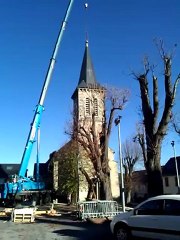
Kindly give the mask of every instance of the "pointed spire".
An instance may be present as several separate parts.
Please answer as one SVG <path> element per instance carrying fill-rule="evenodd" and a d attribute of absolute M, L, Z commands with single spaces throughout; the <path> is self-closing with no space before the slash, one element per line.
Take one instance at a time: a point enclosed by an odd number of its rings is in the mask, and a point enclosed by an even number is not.
<path fill-rule="evenodd" d="M 81 69 L 80 75 L 77 87 L 74 92 L 72 96 L 73 99 L 75 96 L 76 90 L 79 88 L 103 88 L 97 83 L 94 68 L 91 59 L 89 51 L 89 47 L 88 40 L 86 40 L 85 46 L 85 50 L 83 59 Z"/>
<path fill-rule="evenodd" d="M 92 87 L 93 85 L 97 85 L 97 83 L 96 79 L 93 65 L 91 59 L 89 51 L 88 42 L 88 40 L 86 40 L 85 50 L 82 64 L 81 69 L 78 85 L 78 87 Z"/>

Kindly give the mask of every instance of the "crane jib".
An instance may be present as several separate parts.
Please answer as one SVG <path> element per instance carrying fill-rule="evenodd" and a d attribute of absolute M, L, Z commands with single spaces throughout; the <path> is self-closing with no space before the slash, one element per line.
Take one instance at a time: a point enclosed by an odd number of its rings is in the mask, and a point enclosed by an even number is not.
<path fill-rule="evenodd" d="M 41 121 L 42 112 L 44 111 L 44 107 L 40 105 L 39 104 L 36 108 L 34 117 L 33 121 L 31 125 L 31 127 L 27 141 L 23 155 L 20 167 L 19 174 L 17 174 L 21 177 L 24 177 L 26 173 L 27 167 L 31 152 L 32 152 L 33 143 L 35 142 L 36 133 L 38 128 L 40 127 L 39 125 Z"/>
<path fill-rule="evenodd" d="M 55 62 L 62 38 L 71 9 L 73 4 L 74 0 L 70 0 L 66 11 L 65 16 L 60 29 L 55 46 L 53 52 L 48 68 L 47 72 L 43 86 L 40 96 L 39 100 L 33 119 L 28 137 L 24 151 L 21 162 L 19 173 L 19 177 L 21 178 L 25 177 L 26 172 L 29 161 L 32 151 L 33 144 L 36 136 L 37 130 L 40 126 L 41 118 L 42 113 L 44 109 L 43 106 L 48 87 L 50 82 L 54 67 Z"/>

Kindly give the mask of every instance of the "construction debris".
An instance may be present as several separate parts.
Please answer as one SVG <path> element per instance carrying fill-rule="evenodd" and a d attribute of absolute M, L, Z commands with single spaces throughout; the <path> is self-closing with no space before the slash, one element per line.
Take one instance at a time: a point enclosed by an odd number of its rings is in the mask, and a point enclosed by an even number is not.
<path fill-rule="evenodd" d="M 62 214 L 70 214 L 76 208 L 73 206 L 68 206 L 67 204 L 57 203 L 52 203 L 51 205 L 33 206 L 25 206 L 19 205 L 14 208 L 1 208 L 0 211 L 0 216 L 2 219 L 6 218 L 11 221 L 17 223 L 34 223 L 36 219 L 39 219 L 39 217 L 47 216 L 54 216 L 59 217 L 57 216 L 62 216 Z"/>

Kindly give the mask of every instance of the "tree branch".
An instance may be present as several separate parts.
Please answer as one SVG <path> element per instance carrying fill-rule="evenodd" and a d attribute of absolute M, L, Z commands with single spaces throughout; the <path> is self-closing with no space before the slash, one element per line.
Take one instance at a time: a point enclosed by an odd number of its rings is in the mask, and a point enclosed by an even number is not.
<path fill-rule="evenodd" d="M 158 90 L 158 86 L 157 79 L 153 74 L 153 103 L 154 113 L 153 128 L 153 133 L 154 135 L 156 131 L 157 117 L 158 119 L 159 107 Z"/>
<path fill-rule="evenodd" d="M 159 135 L 164 136 L 166 132 L 167 126 L 171 117 L 171 111 L 174 104 L 175 96 L 177 87 L 179 83 L 180 77 L 180 73 L 178 76 L 174 84 L 173 88 L 172 90 L 171 81 L 171 59 L 166 57 L 165 57 L 164 61 L 165 67 L 165 94 L 166 94 L 165 98 L 164 109 L 162 117 L 158 128 L 157 135 Z"/>
<path fill-rule="evenodd" d="M 148 83 L 146 74 L 142 74 L 144 75 L 140 75 L 137 80 L 139 81 L 140 86 L 141 98 L 142 106 L 142 110 L 144 118 L 144 123 L 148 137 L 152 135 L 153 123 L 153 118 L 152 109 L 150 104 L 149 95 Z"/>

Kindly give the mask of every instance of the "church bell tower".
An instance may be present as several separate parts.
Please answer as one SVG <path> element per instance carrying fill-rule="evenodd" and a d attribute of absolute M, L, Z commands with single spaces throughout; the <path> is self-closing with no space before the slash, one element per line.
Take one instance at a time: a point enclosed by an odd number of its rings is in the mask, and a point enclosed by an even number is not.
<path fill-rule="evenodd" d="M 88 41 L 86 40 L 84 55 L 81 68 L 78 84 L 72 96 L 73 104 L 73 109 L 75 121 L 75 123 L 90 122 L 88 123 L 92 122 L 92 117 L 94 113 L 95 118 L 96 128 L 97 131 L 100 132 L 102 131 L 102 125 L 104 121 L 105 99 L 105 88 L 100 85 L 96 80 L 95 72 L 94 69 L 90 55 Z"/>

